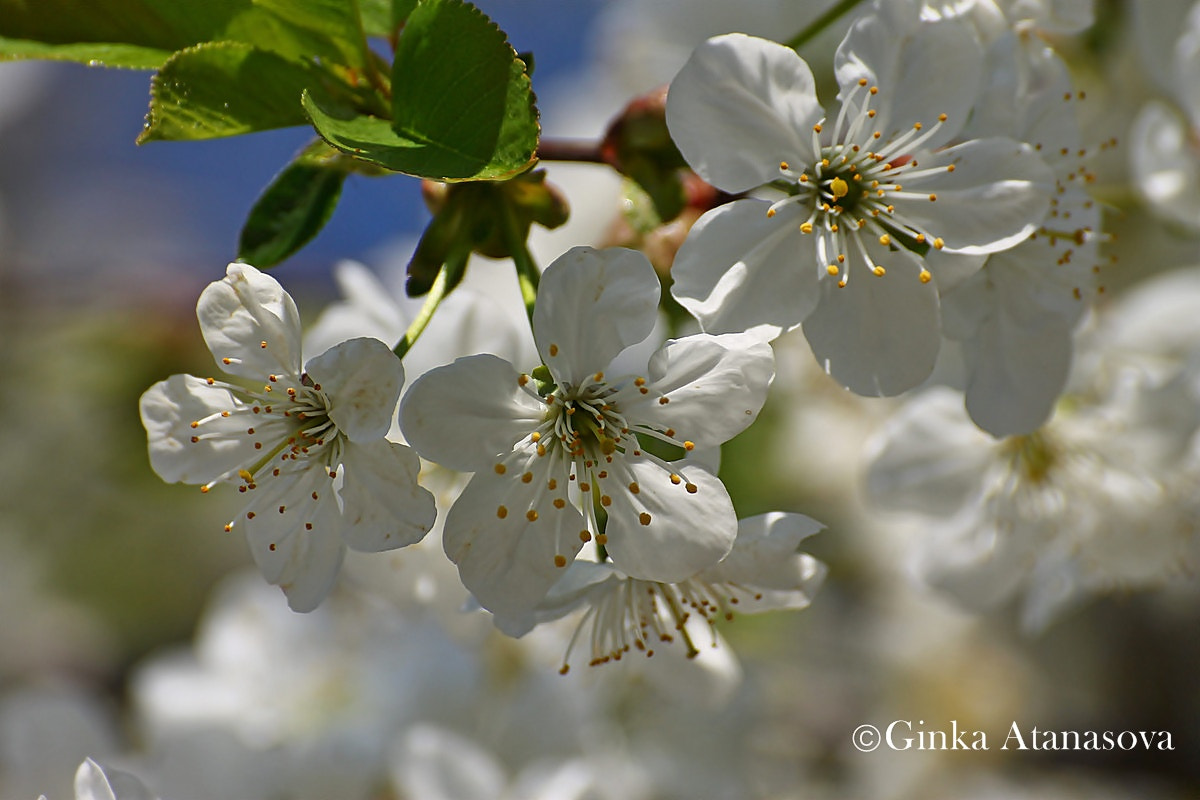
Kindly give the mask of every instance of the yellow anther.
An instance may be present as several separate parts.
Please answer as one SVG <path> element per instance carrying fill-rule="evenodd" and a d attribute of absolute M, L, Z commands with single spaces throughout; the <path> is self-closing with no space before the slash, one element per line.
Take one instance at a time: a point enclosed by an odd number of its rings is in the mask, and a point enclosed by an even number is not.
<path fill-rule="evenodd" d="M 772 207 L 767 209 L 766 214 L 767 218 L 773 218 L 777 213 L 775 208 Z"/>
<path fill-rule="evenodd" d="M 810 222 L 805 222 L 800 225 L 800 232 L 807 234 L 812 233 L 813 227 Z"/>
<path fill-rule="evenodd" d="M 932 277 L 931 273 L 927 269 L 922 269 L 919 275 L 919 279 L 923 284 L 931 281 Z"/>
<path fill-rule="evenodd" d="M 858 82 L 859 87 L 864 87 L 866 86 L 868 82 L 866 78 L 860 78 Z"/>
<path fill-rule="evenodd" d="M 937 200 L 937 196 L 935 193 L 931 193 L 930 195 L 929 193 L 928 199 L 932 202 Z"/>
<path fill-rule="evenodd" d="M 943 113 L 940 113 L 938 117 L 938 121 L 941 122 L 946 122 L 948 118 L 947 114 Z"/>
<path fill-rule="evenodd" d="M 934 239 L 933 243 L 933 247 L 938 250 L 943 249 L 945 245 L 944 240 L 939 237 Z"/>
<path fill-rule="evenodd" d="M 533 522 L 537 520 L 539 516 L 537 510 L 531 509 L 526 512 L 526 517 L 528 521 Z"/>
<path fill-rule="evenodd" d="M 652 519 L 650 514 L 646 512 L 642 512 L 639 516 L 639 521 L 642 526 L 647 526 L 651 523 Z"/>
<path fill-rule="evenodd" d="M 874 95 L 878 93 L 878 87 L 876 86 L 872 86 L 869 91 L 870 91 L 870 94 Z"/>
<path fill-rule="evenodd" d="M 533 476 L 533 472 L 525 472 L 521 477 L 521 481 L 524 483 L 531 483 Z"/>
<path fill-rule="evenodd" d="M 548 352 L 551 357 L 557 356 L 559 349 L 557 345 L 552 343 L 549 346 Z"/>
<path fill-rule="evenodd" d="M 877 265 L 873 267 L 872 271 L 875 276 L 880 277 L 884 276 L 887 273 L 884 267 L 880 265 Z"/>
<path fill-rule="evenodd" d="M 781 171 L 788 171 L 790 167 L 787 161 L 781 161 L 779 167 Z"/>
<path fill-rule="evenodd" d="M 819 124 L 815 124 L 813 127 L 813 131 L 819 134 L 822 130 L 822 126 Z"/>
<path fill-rule="evenodd" d="M 891 240 L 889 234 L 884 234 L 879 237 L 879 243 L 882 245 L 887 246 L 891 244 Z"/>
<path fill-rule="evenodd" d="M 829 276 L 837 276 L 840 271 L 838 266 L 834 264 L 829 264 L 826 269 Z"/>
<path fill-rule="evenodd" d="M 496 474 L 501 475 L 505 474 L 506 470 L 506 466 L 501 463 L 497 463 L 494 467 Z"/>
<path fill-rule="evenodd" d="M 913 126 L 914 130 L 920 131 L 923 127 L 922 123 L 918 122 L 916 122 Z"/>
<path fill-rule="evenodd" d="M 683 443 L 683 446 L 686 451 L 690 451 L 694 450 L 695 446 L 694 442 L 688 440 Z"/>
<path fill-rule="evenodd" d="M 845 288 L 847 285 L 847 281 L 845 277 L 844 277 L 838 282 L 837 286 L 840 288 Z"/>
<path fill-rule="evenodd" d="M 497 509 L 497 518 L 503 519 L 507 517 L 508 513 L 508 509 L 504 505 L 500 505 Z"/>
<path fill-rule="evenodd" d="M 554 557 L 554 563 L 556 567 L 561 568 L 565 567 L 567 563 L 567 559 L 561 554 L 556 554 Z"/>
<path fill-rule="evenodd" d="M 957 169 L 955 164 L 951 164 L 946 167 L 947 172 L 953 172 Z"/>
<path fill-rule="evenodd" d="M 830 190 L 835 199 L 839 199 L 847 195 L 849 191 L 848 183 L 840 177 L 837 177 L 832 180 L 830 184 Z"/>

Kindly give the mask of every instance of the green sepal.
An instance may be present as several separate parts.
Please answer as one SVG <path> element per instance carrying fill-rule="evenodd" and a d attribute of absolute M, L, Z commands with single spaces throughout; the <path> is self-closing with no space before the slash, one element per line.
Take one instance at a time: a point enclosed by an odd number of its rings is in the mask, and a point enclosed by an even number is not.
<path fill-rule="evenodd" d="M 255 203 L 241 232 L 238 249 L 238 258 L 263 270 L 279 263 L 300 249 L 317 235 L 332 215 L 340 198 L 342 188 L 349 171 L 346 158 L 319 140 L 309 146 L 275 177 Z"/>
<path fill-rule="evenodd" d="M 411 296 L 420 296 L 429 290 L 440 266 L 453 248 L 462 246 L 490 258 L 508 258 L 513 256 L 510 237 L 515 235 L 523 244 L 534 221 L 550 229 L 566 222 L 569 213 L 565 199 L 555 188 L 546 184 L 544 171 L 534 170 L 502 183 L 481 181 L 455 184 L 436 184 L 427 182 L 424 188 L 425 200 L 435 215 L 426 229 L 409 264 L 406 291 Z M 515 231 L 509 231 L 506 226 L 510 219 L 515 221 Z"/>

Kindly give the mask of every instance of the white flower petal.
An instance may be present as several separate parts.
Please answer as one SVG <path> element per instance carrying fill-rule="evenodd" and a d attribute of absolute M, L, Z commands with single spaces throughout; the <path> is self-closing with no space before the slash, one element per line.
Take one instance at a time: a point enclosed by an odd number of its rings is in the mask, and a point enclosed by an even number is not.
<path fill-rule="evenodd" d="M 338 344 L 311 360 L 306 367 L 309 376 L 330 398 L 329 417 L 351 441 L 368 441 L 382 438 L 389 430 L 395 416 L 396 404 L 404 378 L 402 363 L 385 344 L 374 338 L 356 338 Z"/>
<path fill-rule="evenodd" d="M 253 502 L 236 524 L 243 525 L 251 554 L 266 580 L 281 587 L 287 596 L 289 605 L 294 611 L 305 612 L 315 609 L 331 590 L 344 557 L 346 547 L 339 532 L 342 526 L 336 497 L 331 480 L 322 470 L 308 469 L 287 481 L 273 480 L 253 491 Z M 314 491 L 319 499 L 311 498 Z"/>
<path fill-rule="evenodd" d="M 883 142 L 909 130 L 914 124 L 933 125 L 942 113 L 949 119 L 928 141 L 929 148 L 948 142 L 966 123 L 982 73 L 982 55 L 980 45 L 971 27 L 958 20 L 924 21 L 919 20 L 919 4 L 910 0 L 890 0 L 875 6 L 876 13 L 864 15 L 851 27 L 835 55 L 835 70 L 841 90 L 839 97 L 845 103 L 853 91 L 849 104 L 852 119 L 869 98 L 870 106 L 878 111 L 874 127 L 883 133 Z M 860 79 L 879 89 L 878 94 L 869 96 L 858 87 Z"/>
<path fill-rule="evenodd" d="M 770 345 L 749 334 L 727 334 L 719 336 L 699 334 L 668 342 L 654 355 L 648 364 L 648 394 L 632 392 L 620 404 L 630 421 L 662 429 L 674 428 L 678 441 L 691 440 L 698 448 L 716 447 L 740 433 L 756 419 L 774 375 L 774 356 Z"/>
<path fill-rule="evenodd" d="M 226 279 L 210 284 L 202 293 L 197 304 L 197 313 L 203 337 L 217 362 L 225 372 L 259 381 L 271 374 L 299 375 L 301 365 L 301 329 L 298 311 L 293 300 L 275 279 L 246 264 L 233 263 L 228 266 Z"/>
<path fill-rule="evenodd" d="M 176 375 L 155 384 L 142 395 L 139 404 L 141 419 L 147 431 L 149 456 L 152 468 L 164 481 L 197 484 L 206 483 L 242 465 L 251 463 L 262 454 L 254 450 L 254 439 L 244 434 L 247 427 L 246 414 L 231 414 L 227 417 L 220 416 L 222 411 L 233 411 L 245 406 L 227 389 L 189 375 Z M 202 439 L 190 423 L 206 419 Z"/>
<path fill-rule="evenodd" d="M 993 42 L 987 54 L 986 81 L 967 127 L 963 130 L 963 139 L 1002 136 L 1034 144 L 1045 161 L 1063 175 L 1077 169 L 1081 141 L 1075 103 L 1064 102 L 1064 96 L 1074 94 L 1070 76 L 1061 58 L 1049 46 L 1023 46 L 1024 39 L 1011 31 Z"/>
<path fill-rule="evenodd" d="M 558 619 L 573 611 L 586 602 L 593 601 L 598 596 L 612 590 L 613 586 L 626 579 L 616 571 L 612 564 L 607 562 L 600 563 L 580 557 L 569 564 L 561 577 L 538 604 L 536 618 L 539 623 Z"/>
<path fill-rule="evenodd" d="M 556 379 L 578 384 L 595 372 L 606 369 L 620 351 L 647 338 L 654 329 L 661 290 L 657 276 L 646 257 L 641 252 L 620 248 L 598 250 L 588 247 L 575 247 L 556 259 L 542 274 L 533 321 L 533 328 L 538 351 Z"/>
<path fill-rule="evenodd" d="M 1066 383 L 1072 355 L 1072 330 L 1070 326 L 1050 325 L 1040 328 L 1031 328 L 1013 319 L 1002 311 L 982 325 L 976 337 L 964 343 L 968 354 L 970 371 L 965 392 L 966 408 L 973 421 L 984 430 L 997 437 L 1028 434 L 1042 426 L 1050 416 Z"/>
<path fill-rule="evenodd" d="M 390 347 L 394 346 L 406 332 L 408 321 L 399 304 L 376 274 L 364 265 L 354 261 L 342 261 L 335 265 L 333 276 L 344 299 L 329 305 L 304 335 L 305 353 L 323 352 L 338 343 L 353 338 L 367 336 L 378 339 Z"/>
<path fill-rule="evenodd" d="M 774 512 L 740 520 L 734 546 L 728 555 L 718 564 L 695 576 L 700 582 L 736 584 L 758 588 L 795 592 L 805 596 L 796 600 L 806 605 L 824 576 L 824 566 L 811 557 L 797 552 L 801 542 L 824 529 L 824 525 L 802 514 Z"/>
<path fill-rule="evenodd" d="M 751 189 L 777 178 L 780 161 L 807 163 L 814 159 L 810 129 L 825 115 L 817 99 L 811 69 L 793 50 L 774 42 L 737 33 L 712 38 L 698 47 L 670 85 L 665 116 L 673 139 L 689 164 L 705 181 L 733 194 Z"/>
<path fill-rule="evenodd" d="M 886 274 L 878 278 L 858 262 L 848 270 L 848 284 L 840 289 L 833 280 L 824 281 L 822 301 L 804 323 L 803 330 L 816 359 L 830 375 L 851 391 L 864 396 L 892 396 L 913 388 L 927 378 L 932 371 L 941 342 L 937 294 L 932 282 L 923 283 L 917 278 L 921 267 L 917 258 L 908 252 L 871 248 L 871 253 L 877 264 L 885 268 Z"/>
<path fill-rule="evenodd" d="M 606 530 L 608 552 L 615 566 L 631 577 L 664 582 L 682 581 L 715 564 L 728 554 L 736 537 L 737 519 L 725 487 L 718 478 L 698 468 L 679 469 L 683 480 L 678 484 L 671 482 L 669 473 L 656 464 L 643 460 L 626 459 L 610 466 L 611 477 L 598 488 L 611 499 Z M 637 493 L 630 490 L 631 483 L 637 486 Z"/>
<path fill-rule="evenodd" d="M 693 226 L 677 254 L 672 267 L 672 295 L 699 320 L 703 329 L 709 333 L 750 332 L 770 340 L 798 326 L 817 304 L 819 276 L 815 245 L 811 235 L 802 234 L 799 229 L 804 213 L 798 206 L 785 206 L 771 219 L 765 214 L 769 204 L 761 200 L 747 199 L 725 204 L 704 214 Z"/>
<path fill-rule="evenodd" d="M 1130 171 L 1137 189 L 1159 216 L 1192 230 L 1200 229 L 1200 159 L 1196 158 L 1192 149 L 1190 128 L 1181 116 L 1160 102 L 1151 101 L 1140 112 L 1131 129 L 1129 151 Z"/>
<path fill-rule="evenodd" d="M 400 412 L 401 426 L 406 439 L 421 455 L 448 468 L 469 472 L 491 468 L 499 456 L 506 454 L 542 422 L 545 412 L 544 406 L 525 392 L 518 383 L 519 375 L 508 362 L 488 353 L 459 359 L 452 364 L 429 371 L 414 383 L 401 402 Z"/>
<path fill-rule="evenodd" d="M 74 779 L 75 800 L 155 800 L 155 795 L 135 776 L 129 773 L 113 769 L 106 770 L 90 758 L 80 764 Z"/>
<path fill-rule="evenodd" d="M 950 516 L 960 509 L 974 504 L 980 489 L 980 478 L 992 456 L 991 439 L 967 420 L 959 393 L 943 387 L 936 387 L 921 393 L 901 408 L 868 443 L 865 459 L 869 466 L 866 483 L 868 498 L 881 507 L 917 511 L 940 517 Z"/>
<path fill-rule="evenodd" d="M 393 758 L 392 773 L 393 783 L 404 796 L 424 800 L 495 800 L 503 796 L 509 779 L 502 766 L 496 759 L 474 742 L 450 731 L 424 723 L 415 723 L 400 739 Z"/>
<path fill-rule="evenodd" d="M 1026 239 L 1044 219 L 1055 184 L 1054 174 L 1029 146 L 1006 138 L 972 140 L 938 152 L 922 154 L 920 166 L 929 169 L 954 165 L 954 172 L 943 171 L 904 181 L 904 188 L 921 196 L 895 199 L 896 212 L 944 240 L 946 249 L 969 254 L 992 253 L 1010 248 Z M 928 200 L 927 195 L 936 195 L 936 202 Z"/>
<path fill-rule="evenodd" d="M 381 439 L 365 444 L 347 443 L 342 456 L 340 497 L 342 501 L 342 538 L 351 549 L 366 552 L 378 552 L 409 545 L 421 540 L 434 523 L 436 512 L 433 496 L 417 483 L 421 460 L 412 449 L 403 445 Z"/>
<path fill-rule="evenodd" d="M 544 459 L 534 457 L 530 467 L 541 467 L 528 482 L 520 480 L 529 458 L 526 453 L 516 453 L 506 462 L 507 474 L 483 471 L 474 476 L 445 518 L 443 544 L 447 556 L 458 566 L 461 580 L 483 607 L 493 613 L 496 626 L 510 635 L 520 636 L 534 626 L 534 608 L 564 573 L 564 568 L 556 565 L 556 555 L 570 563 L 583 544 L 579 535 L 586 527 L 583 517 L 569 501 L 558 509 L 552 498 L 566 498 L 566 471 L 547 471 Z M 547 490 L 549 479 L 556 479 L 556 491 Z"/>

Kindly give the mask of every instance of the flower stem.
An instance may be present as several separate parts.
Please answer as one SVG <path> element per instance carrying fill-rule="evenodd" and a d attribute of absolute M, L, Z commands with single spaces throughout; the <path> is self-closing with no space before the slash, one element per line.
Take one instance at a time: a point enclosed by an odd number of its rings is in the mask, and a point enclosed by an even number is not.
<path fill-rule="evenodd" d="M 797 50 L 814 38 L 843 15 L 859 4 L 863 0 L 840 0 L 800 32 L 784 43 L 787 47 Z"/>
<path fill-rule="evenodd" d="M 542 139 L 539 144 L 537 154 L 540 160 L 594 163 L 602 164 L 607 163 L 602 155 L 599 142 L 588 140 L 562 139 Z"/>
<path fill-rule="evenodd" d="M 521 229 L 514 210 L 510 205 L 505 204 L 501 215 L 502 219 L 505 244 L 516 268 L 519 285 L 528 318 L 532 324 L 535 303 L 540 276 L 540 272 L 528 248 L 525 233 Z"/>
<path fill-rule="evenodd" d="M 471 251 L 465 247 L 451 252 L 438 274 L 418 314 L 410 324 L 404 336 L 392 350 L 401 360 L 416 342 L 427 326 L 437 308 L 451 290 L 460 282 Z"/>

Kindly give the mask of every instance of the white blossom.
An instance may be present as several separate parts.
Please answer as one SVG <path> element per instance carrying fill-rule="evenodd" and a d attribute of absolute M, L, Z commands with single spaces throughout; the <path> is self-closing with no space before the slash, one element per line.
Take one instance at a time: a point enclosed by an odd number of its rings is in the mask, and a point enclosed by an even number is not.
<path fill-rule="evenodd" d="M 629 250 L 574 248 L 549 265 L 543 276 L 533 321 L 535 339 L 545 367 L 522 374 L 506 361 L 490 355 L 471 356 L 430 372 L 415 383 L 401 404 L 401 425 L 406 437 L 425 458 L 452 468 L 476 473 L 445 519 L 443 542 L 465 585 L 508 633 L 528 630 L 530 612 L 586 541 L 596 538 L 619 568 L 636 577 L 666 581 L 682 579 L 721 560 L 733 544 L 737 521 L 723 484 L 710 472 L 686 459 L 668 462 L 651 451 L 663 445 L 680 455 L 720 445 L 754 421 L 774 372 L 770 347 L 748 335 L 698 335 L 668 342 L 652 356 L 643 374 L 609 374 L 618 353 L 648 336 L 656 324 L 659 281 L 645 257 Z"/>
<path fill-rule="evenodd" d="M 354 339 L 335 346 L 301 366 L 300 318 L 293 300 L 275 280 L 246 264 L 230 264 L 226 278 L 206 287 L 196 308 L 205 340 L 221 368 L 240 383 L 178 374 L 151 387 L 140 399 L 141 416 L 147 431 L 151 465 L 165 481 L 200 484 L 203 492 L 222 482 L 234 483 L 249 499 L 242 513 L 225 528 L 243 527 L 254 559 L 267 580 L 282 587 L 295 611 L 314 609 L 331 589 L 347 547 L 370 552 L 394 549 L 420 540 L 432 525 L 435 511 L 432 496 L 416 484 L 420 460 L 409 448 L 386 440 L 403 378 L 403 367 L 387 347 L 375 339 Z"/>
<path fill-rule="evenodd" d="M 775 512 L 741 520 L 732 550 L 721 562 L 674 584 L 628 577 L 612 565 L 578 558 L 537 607 L 538 621 L 556 619 L 582 607 L 584 611 L 564 658 L 563 672 L 567 671 L 572 650 L 581 639 L 586 649 L 590 645 L 590 666 L 620 659 L 632 649 L 651 657 L 657 647 L 682 639 L 689 659 L 699 655 L 698 634 L 709 640 L 716 636 L 716 630 L 703 631 L 688 622 L 701 619 L 711 626 L 721 620 L 732 620 L 735 614 L 806 608 L 823 580 L 826 568 L 820 561 L 797 551 L 804 540 L 824 527 L 804 515 Z"/>
<path fill-rule="evenodd" d="M 770 338 L 802 325 L 816 357 L 837 380 L 858 394 L 892 395 L 917 385 L 931 372 L 940 344 L 936 262 L 919 255 L 930 250 L 977 267 L 981 256 L 1010 248 L 1030 236 L 1047 211 L 1054 176 L 1029 145 L 995 135 L 951 144 L 968 118 L 984 64 L 972 29 L 959 21 L 921 22 L 915 5 L 906 0 L 882 5 L 851 28 L 835 58 L 840 108 L 828 116 L 818 101 L 810 68 L 794 51 L 773 42 L 737 34 L 716 37 L 701 45 L 672 83 L 667 104 L 667 125 L 684 156 L 701 177 L 726 192 L 745 193 L 767 184 L 783 198 L 746 197 L 711 210 L 697 222 L 675 261 L 673 294 L 711 332 L 749 330 Z"/>

